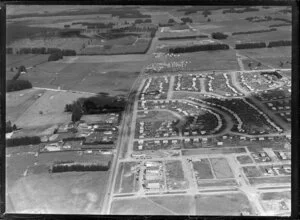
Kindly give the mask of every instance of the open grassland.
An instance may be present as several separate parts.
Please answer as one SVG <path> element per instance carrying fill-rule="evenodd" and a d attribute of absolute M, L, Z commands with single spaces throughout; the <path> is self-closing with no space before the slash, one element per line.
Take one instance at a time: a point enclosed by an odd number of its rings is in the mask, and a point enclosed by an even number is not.
<path fill-rule="evenodd" d="M 39 54 L 40 55 L 33 54 L 21 55 L 11 54 L 7 54 L 6 57 L 6 69 L 10 70 L 11 66 L 15 68 L 20 66 L 23 65 L 27 68 L 30 67 L 43 63 L 47 62 L 49 55 L 45 55 Z M 14 70 L 16 74 L 16 70 L 14 68 Z"/>
<path fill-rule="evenodd" d="M 165 196 L 158 197 L 160 196 L 154 196 L 156 197 L 133 198 L 119 199 L 115 199 L 112 203 L 110 214 L 119 215 L 119 214 L 126 215 L 194 215 L 194 201 L 193 197 L 189 196 Z"/>
<path fill-rule="evenodd" d="M 217 179 L 219 180 L 213 179 L 209 179 L 211 180 L 200 180 L 197 182 L 198 188 L 216 187 L 234 187 L 238 185 L 238 184 L 235 179 Z"/>
<path fill-rule="evenodd" d="M 29 128 L 36 129 L 40 127 L 46 127 L 44 126 L 50 127 L 62 123 L 71 121 L 71 114 L 64 112 L 65 105 L 70 103 L 80 97 L 89 97 L 89 94 L 79 94 L 68 92 L 46 91 L 43 95 L 34 102 L 25 110 L 20 108 L 20 116 L 14 122 L 18 127 L 23 128 Z M 8 117 L 10 114 L 10 112 L 7 112 Z M 14 108 L 17 106 L 15 104 Z"/>
<path fill-rule="evenodd" d="M 76 59 L 76 63 L 74 63 L 75 60 L 66 63 L 67 59 L 60 62 L 48 62 L 40 65 L 36 68 L 30 69 L 27 73 L 20 76 L 20 79 L 27 79 L 36 87 L 70 90 L 82 91 L 95 93 L 104 92 L 108 93 L 112 95 L 127 94 L 138 75 L 144 64 L 144 62 L 135 61 L 131 62 L 97 62 L 96 59 L 92 62 L 81 62 L 80 58 Z M 6 76 L 11 78 L 14 74 Z"/>
<path fill-rule="evenodd" d="M 251 185 L 256 185 L 254 186 L 261 185 L 268 185 L 285 184 L 290 184 L 291 182 L 291 177 L 289 176 L 277 176 L 275 177 L 267 177 L 253 178 L 249 178 L 249 181 Z"/>
<path fill-rule="evenodd" d="M 189 156 L 195 155 L 210 154 L 223 154 L 240 153 L 246 153 L 246 152 L 245 148 L 238 148 L 235 147 L 231 148 L 203 148 L 188 150 L 182 150 L 182 155 Z"/>
<path fill-rule="evenodd" d="M 280 192 L 268 192 L 262 193 L 260 194 L 260 198 L 263 200 L 276 200 L 287 199 L 291 199 L 291 191 L 284 191 Z"/>
<path fill-rule="evenodd" d="M 241 193 L 230 193 L 232 194 L 212 195 L 197 195 L 196 198 L 196 214 L 199 215 L 235 215 L 237 216 L 241 214 L 241 212 L 247 211 L 248 212 L 252 215 L 256 214 L 255 213 L 249 202 L 248 198 L 243 194 Z"/>
<path fill-rule="evenodd" d="M 29 89 L 27 90 L 18 91 L 7 93 L 6 94 L 6 121 L 11 121 L 12 123 L 16 121 L 38 98 L 39 100 L 39 95 L 43 95 L 45 92 L 45 90 L 39 90 Z"/>
<path fill-rule="evenodd" d="M 72 173 L 49 174 L 30 175 L 30 176 L 21 178 L 14 183 L 10 183 L 7 189 L 7 198 L 10 202 L 11 206 L 7 206 L 7 213 L 43 213 L 47 214 L 51 213 L 62 214 L 100 214 L 104 197 L 106 190 L 106 186 L 109 172 L 70 172 Z"/>
<path fill-rule="evenodd" d="M 224 158 L 212 158 L 210 159 L 212 166 L 212 167 L 217 178 L 223 179 L 224 178 L 232 178 L 234 177 L 231 169 L 226 159 Z"/>

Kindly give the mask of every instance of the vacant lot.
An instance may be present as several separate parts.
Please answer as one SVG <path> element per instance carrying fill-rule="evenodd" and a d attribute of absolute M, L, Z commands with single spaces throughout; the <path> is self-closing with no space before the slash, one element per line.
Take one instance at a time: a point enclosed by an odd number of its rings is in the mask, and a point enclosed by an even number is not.
<path fill-rule="evenodd" d="M 184 150 L 182 150 L 182 155 L 187 156 L 195 155 L 210 154 L 223 154 L 240 153 L 244 153 L 246 152 L 245 148 L 221 148 L 223 149 L 217 148 L 202 148 L 202 149 Z"/>
<path fill-rule="evenodd" d="M 137 166 L 137 162 L 122 162 L 124 163 L 120 163 L 117 179 L 115 186 L 115 193 L 131 193 L 137 191 L 139 187 L 138 186 L 138 182 L 136 181 L 135 168 L 136 164 Z"/>
<path fill-rule="evenodd" d="M 253 161 L 250 156 L 246 155 L 241 155 L 243 156 L 237 156 L 236 158 L 240 164 L 246 164 L 253 163 Z"/>
<path fill-rule="evenodd" d="M 166 161 L 165 165 L 166 167 L 166 175 L 167 185 L 168 189 L 172 189 L 176 190 L 181 189 L 186 189 L 188 186 L 188 182 L 185 178 L 183 170 L 181 161 L 177 160 L 172 160 L 170 161 Z"/>
<path fill-rule="evenodd" d="M 197 182 L 198 187 L 200 188 L 205 187 L 205 188 L 208 187 L 224 187 L 237 186 L 238 184 L 235 179 L 220 179 L 216 180 L 210 179 L 212 180 L 201 180 Z"/>
<path fill-rule="evenodd" d="M 202 159 L 199 161 L 193 161 L 193 167 L 195 171 L 195 174 L 198 179 L 213 179 L 214 177 L 211 168 L 210 163 L 208 159 Z"/>
<path fill-rule="evenodd" d="M 170 121 L 175 120 L 179 119 L 178 118 L 174 116 L 171 112 L 167 111 L 149 111 L 146 115 L 141 112 L 140 111 L 138 119 L 144 121 L 151 121 L 158 120 L 156 121 L 166 120 Z"/>
<path fill-rule="evenodd" d="M 226 178 L 233 178 L 234 176 L 230 167 L 226 159 L 224 158 L 212 158 L 210 159 L 212 166 L 212 167 L 217 178 L 221 178 L 219 179 Z"/>
<path fill-rule="evenodd" d="M 269 177 L 253 178 L 249 178 L 249 181 L 251 185 L 266 185 L 283 184 L 291 184 L 291 177 L 289 176 L 277 176 L 275 177 Z"/>
<path fill-rule="evenodd" d="M 212 195 L 198 195 L 194 198 L 196 198 L 196 214 L 199 215 L 234 215 L 238 216 L 239 215 L 243 212 L 249 212 L 250 216 L 255 214 L 253 208 L 252 208 L 248 199 L 244 194 L 240 193 L 230 193 L 232 194 Z"/>
<path fill-rule="evenodd" d="M 260 197 L 263 200 L 278 200 L 287 199 L 291 199 L 291 191 L 283 191 L 281 192 L 266 192 L 261 194 Z"/>
<path fill-rule="evenodd" d="M 194 201 L 193 197 L 187 196 L 166 196 L 164 197 L 151 197 L 137 198 L 119 199 L 115 199 L 112 203 L 110 214 L 119 215 L 178 215 L 188 215 L 193 214 L 193 205 Z"/>
<path fill-rule="evenodd" d="M 247 177 L 258 177 L 262 176 L 262 174 L 260 170 L 255 166 L 246 166 L 248 167 L 243 167 L 243 170 L 244 172 Z"/>

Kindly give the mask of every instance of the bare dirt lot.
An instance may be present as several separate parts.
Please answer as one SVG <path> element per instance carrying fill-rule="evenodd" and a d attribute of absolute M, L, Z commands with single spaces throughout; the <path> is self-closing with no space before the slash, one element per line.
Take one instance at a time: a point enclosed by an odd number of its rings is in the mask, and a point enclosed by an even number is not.
<path fill-rule="evenodd" d="M 244 194 L 240 193 L 230 193 L 232 194 L 212 195 L 197 195 L 196 198 L 196 214 L 199 215 L 240 215 L 242 211 L 246 211 L 253 215 L 254 214 L 255 214 L 253 209 L 250 204 L 248 199 Z"/>

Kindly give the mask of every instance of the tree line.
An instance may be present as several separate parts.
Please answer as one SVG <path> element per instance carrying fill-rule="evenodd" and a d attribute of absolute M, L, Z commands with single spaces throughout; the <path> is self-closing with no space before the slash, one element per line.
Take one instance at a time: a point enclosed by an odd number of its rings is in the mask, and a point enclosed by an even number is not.
<path fill-rule="evenodd" d="M 63 56 L 76 56 L 76 51 L 71 49 L 67 49 L 51 48 L 39 47 L 37 48 L 22 48 L 16 49 L 16 54 L 49 54 L 58 53 L 62 53 Z M 7 54 L 12 54 L 14 53 L 14 49 L 9 47 L 5 49 Z"/>
<path fill-rule="evenodd" d="M 169 53 L 185 53 L 201 51 L 219 50 L 225 50 L 229 49 L 229 46 L 226 44 L 207 44 L 203 45 L 197 45 L 181 47 L 169 48 Z"/>
<path fill-rule="evenodd" d="M 56 164 L 52 166 L 51 171 L 52 173 L 65 172 L 70 172 L 77 171 L 75 172 L 93 171 L 108 171 L 111 165 L 111 161 L 109 161 L 107 165 L 99 164 Z"/>
<path fill-rule="evenodd" d="M 232 35 L 237 35 L 248 34 L 252 34 L 261 33 L 268 32 L 277 31 L 277 29 L 275 28 L 270 28 L 272 29 L 257 30 L 251 31 L 237 32 L 233 32 Z"/>
<path fill-rule="evenodd" d="M 27 136 L 25 137 L 14 138 L 8 139 L 6 141 L 6 145 L 7 147 L 11 147 L 25 145 L 30 145 L 32 144 L 33 145 L 42 143 L 41 142 L 41 141 L 40 137 L 36 136 L 30 136 L 32 137 Z"/>
<path fill-rule="evenodd" d="M 157 39 L 160 40 L 169 40 L 184 39 L 191 39 L 202 38 L 206 38 L 209 36 L 205 35 L 196 35 L 194 36 L 183 36 L 167 37 L 161 37 Z"/>
<path fill-rule="evenodd" d="M 235 45 L 235 49 L 245 49 L 260 48 L 264 48 L 268 47 L 269 48 L 274 47 L 287 46 L 291 46 L 292 42 L 289 40 L 280 40 L 278 41 L 270 41 L 268 45 L 264 42 L 259 42 L 243 43 L 237 44 Z"/>

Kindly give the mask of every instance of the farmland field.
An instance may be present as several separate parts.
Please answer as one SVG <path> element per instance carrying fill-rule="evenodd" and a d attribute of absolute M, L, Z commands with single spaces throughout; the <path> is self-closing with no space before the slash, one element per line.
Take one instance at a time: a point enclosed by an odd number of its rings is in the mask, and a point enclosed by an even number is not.
<path fill-rule="evenodd" d="M 284 198 L 289 199 L 291 199 L 291 191 L 284 191 L 280 192 L 269 192 L 261 193 L 260 198 L 263 200 L 280 200 Z"/>
<path fill-rule="evenodd" d="M 224 158 L 212 158 L 210 159 L 212 166 L 212 167 L 217 178 L 221 178 L 219 179 L 226 178 L 233 178 L 234 176 L 230 167 L 226 159 Z"/>
<path fill-rule="evenodd" d="M 19 111 L 14 113 L 10 116 L 10 112 L 7 112 L 8 117 L 14 117 L 19 116 L 17 119 L 16 117 L 14 122 L 17 126 L 17 127 L 31 129 L 36 129 L 40 127 L 50 127 L 62 123 L 71 121 L 71 114 L 64 112 L 65 104 L 69 104 L 73 101 L 80 97 L 89 97 L 89 94 L 79 94 L 68 92 L 47 91 L 42 93 L 44 94 L 36 100 L 24 111 L 24 109 L 19 109 Z M 22 101 L 21 103 L 15 103 L 22 106 Z M 20 95 L 23 92 L 18 92 Z"/>
<path fill-rule="evenodd" d="M 22 65 L 24 65 L 26 68 L 46 62 L 47 62 L 49 55 L 43 55 L 41 54 L 37 55 L 33 54 L 21 55 L 11 54 L 7 54 L 6 57 L 6 68 L 9 69 L 12 67 L 18 67 Z"/>
<path fill-rule="evenodd" d="M 196 198 L 196 214 L 199 215 L 240 215 L 241 212 L 246 211 L 250 213 L 251 215 L 255 214 L 253 208 L 252 208 L 248 199 L 244 194 L 240 193 L 231 193 L 233 194 L 211 195 L 197 195 Z"/>
<path fill-rule="evenodd" d="M 108 93 L 112 95 L 127 94 L 138 75 L 143 65 L 143 62 L 112 62 L 108 63 L 96 62 L 90 63 L 75 63 L 53 62 L 40 65 L 36 68 L 31 69 L 25 74 L 20 76 L 20 79 L 28 79 L 34 86 L 39 87 L 53 88 L 57 89 L 58 87 L 61 89 L 82 91 L 95 93 L 104 92 Z"/>
<path fill-rule="evenodd" d="M 193 197 L 187 196 L 170 196 L 166 197 L 151 197 L 137 198 L 119 199 L 115 199 L 112 203 L 110 214 L 114 214 L 115 215 L 119 214 L 126 215 L 171 215 L 175 214 L 176 215 L 186 215 L 193 214 L 192 210 L 194 201 Z"/>
<path fill-rule="evenodd" d="M 195 171 L 195 174 L 198 179 L 213 179 L 214 177 L 211 168 L 210 163 L 208 159 L 201 159 L 201 161 L 193 161 L 193 167 Z"/>

